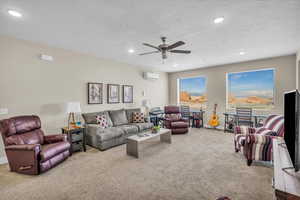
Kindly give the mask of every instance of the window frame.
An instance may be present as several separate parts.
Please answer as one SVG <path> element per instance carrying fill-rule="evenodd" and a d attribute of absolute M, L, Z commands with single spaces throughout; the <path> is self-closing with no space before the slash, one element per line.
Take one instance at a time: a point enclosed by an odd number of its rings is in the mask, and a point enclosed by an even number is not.
<path fill-rule="evenodd" d="M 226 72 L 226 105 L 226 110 L 235 110 L 235 108 L 230 108 L 228 102 L 229 84 L 229 78 L 228 80 L 229 74 L 233 74 L 249 72 L 263 71 L 272 70 L 273 72 L 273 103 L 273 107 L 269 109 L 266 109 L 252 108 L 254 111 L 269 111 L 273 109 L 274 109 L 276 102 L 275 104 L 276 98 L 275 99 L 276 93 L 276 68 L 274 67 L 269 67 L 271 68 L 266 68 L 254 69 L 242 71 L 234 72 Z"/>
<path fill-rule="evenodd" d="M 197 75 L 193 76 L 183 77 L 177 78 L 177 105 L 181 105 L 180 98 L 180 94 L 181 88 L 180 81 L 185 79 L 200 78 L 204 78 L 205 80 L 205 93 L 207 96 L 207 83 L 208 79 L 207 76 L 203 75 Z M 205 103 L 206 105 L 208 101 L 208 97 L 207 100 Z M 207 108 L 207 105 L 206 106 Z"/>

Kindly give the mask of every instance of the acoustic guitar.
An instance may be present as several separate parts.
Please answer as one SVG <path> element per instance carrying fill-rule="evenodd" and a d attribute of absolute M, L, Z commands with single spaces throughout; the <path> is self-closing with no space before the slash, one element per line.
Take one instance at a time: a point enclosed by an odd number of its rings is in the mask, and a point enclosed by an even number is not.
<path fill-rule="evenodd" d="M 214 104 L 214 110 L 212 115 L 208 123 L 209 125 L 215 128 L 216 127 L 219 125 L 219 118 L 216 113 L 217 105 L 218 104 Z"/>

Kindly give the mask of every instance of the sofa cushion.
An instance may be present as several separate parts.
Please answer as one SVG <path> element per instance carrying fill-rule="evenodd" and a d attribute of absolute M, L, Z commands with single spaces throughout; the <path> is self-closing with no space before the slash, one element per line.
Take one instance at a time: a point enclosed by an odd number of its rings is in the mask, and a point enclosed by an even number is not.
<path fill-rule="evenodd" d="M 130 123 L 133 125 L 137 126 L 139 130 L 139 132 L 147 130 L 152 128 L 153 127 L 153 123 Z"/>
<path fill-rule="evenodd" d="M 177 122 L 172 122 L 171 125 L 172 128 L 187 128 L 188 127 L 188 123 L 187 122 L 179 121 L 175 121 Z"/>
<path fill-rule="evenodd" d="M 112 127 L 113 125 L 113 123 L 112 122 L 109 114 L 108 111 L 100 111 L 102 112 L 86 113 L 82 114 L 82 116 L 84 119 L 86 124 L 97 124 L 97 122 L 96 117 L 98 116 L 105 115 L 107 120 L 108 126 L 108 127 Z"/>
<path fill-rule="evenodd" d="M 130 124 L 126 124 L 128 125 L 121 125 L 117 127 L 120 128 L 126 133 L 124 134 L 131 134 L 129 135 L 136 134 L 137 134 L 139 130 L 137 126 Z"/>
<path fill-rule="evenodd" d="M 98 136 L 100 141 L 105 141 L 120 137 L 125 133 L 123 129 L 118 127 L 109 127 L 111 128 L 102 129 L 102 131 L 98 132 L 97 136 Z"/>
<path fill-rule="evenodd" d="M 48 160 L 57 155 L 65 151 L 70 149 L 70 143 L 68 142 L 59 142 L 57 143 L 47 144 L 42 146 L 42 149 L 40 153 L 41 159 L 42 162 Z"/>
<path fill-rule="evenodd" d="M 141 112 L 141 109 L 139 108 L 134 108 L 132 109 L 127 109 L 125 110 L 127 118 L 129 123 L 133 123 L 133 113 L 136 112 Z"/>
<path fill-rule="evenodd" d="M 109 111 L 110 116 L 114 126 L 120 126 L 118 125 L 128 124 L 128 120 L 124 109 L 119 109 L 121 110 L 115 110 Z"/>

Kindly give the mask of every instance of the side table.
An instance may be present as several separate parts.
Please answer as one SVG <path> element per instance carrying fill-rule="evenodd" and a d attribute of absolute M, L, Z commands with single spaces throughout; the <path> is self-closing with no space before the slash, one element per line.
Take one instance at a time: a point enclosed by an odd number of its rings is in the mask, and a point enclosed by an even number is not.
<path fill-rule="evenodd" d="M 202 128 L 204 127 L 203 114 L 206 112 L 202 110 L 192 110 L 190 111 L 192 118 L 191 116 L 192 122 L 192 127 L 197 128 Z"/>
<path fill-rule="evenodd" d="M 69 128 L 65 127 L 61 129 L 63 134 L 67 134 L 68 141 L 70 142 L 71 146 L 70 151 L 70 155 L 74 154 L 73 153 L 73 152 L 80 151 L 86 151 L 86 143 L 85 132 L 85 128 L 81 127 L 76 128 L 72 128 L 68 129 Z"/>

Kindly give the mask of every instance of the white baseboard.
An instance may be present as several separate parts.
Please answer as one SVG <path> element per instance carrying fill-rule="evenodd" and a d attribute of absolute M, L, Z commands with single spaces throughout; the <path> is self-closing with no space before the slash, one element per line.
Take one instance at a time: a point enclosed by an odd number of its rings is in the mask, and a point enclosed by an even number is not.
<path fill-rule="evenodd" d="M 0 157 L 0 165 L 3 164 L 9 163 L 8 162 L 6 157 L 5 157 Z"/>

